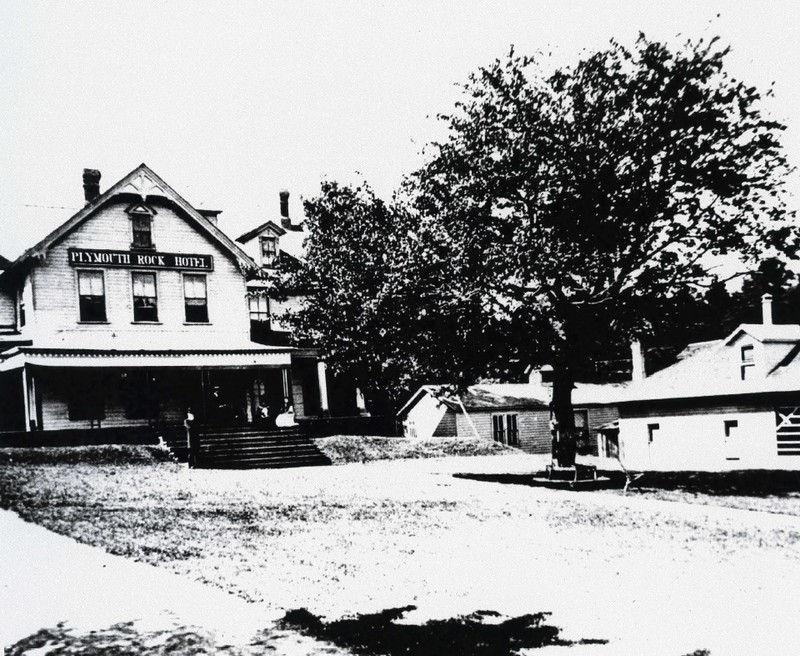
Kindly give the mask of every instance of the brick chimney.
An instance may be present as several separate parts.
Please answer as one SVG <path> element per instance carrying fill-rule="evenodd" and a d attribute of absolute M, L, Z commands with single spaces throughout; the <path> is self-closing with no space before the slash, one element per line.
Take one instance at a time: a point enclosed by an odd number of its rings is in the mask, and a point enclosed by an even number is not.
<path fill-rule="evenodd" d="M 100 193 L 100 182 L 101 174 L 99 170 L 93 169 L 83 169 L 83 186 L 86 203 L 91 203 Z"/>
<path fill-rule="evenodd" d="M 633 339 L 630 344 L 632 365 L 632 373 L 631 377 L 632 381 L 640 381 L 646 378 L 644 355 L 641 343 L 638 339 Z"/>
<path fill-rule="evenodd" d="M 288 203 L 289 199 L 289 191 L 284 189 L 279 192 L 280 202 L 281 226 L 286 229 L 291 228 L 291 220 L 289 214 L 289 207 Z"/>
<path fill-rule="evenodd" d="M 765 325 L 773 325 L 772 308 L 772 303 L 773 297 L 770 293 L 765 293 L 762 297 L 762 323 Z"/>

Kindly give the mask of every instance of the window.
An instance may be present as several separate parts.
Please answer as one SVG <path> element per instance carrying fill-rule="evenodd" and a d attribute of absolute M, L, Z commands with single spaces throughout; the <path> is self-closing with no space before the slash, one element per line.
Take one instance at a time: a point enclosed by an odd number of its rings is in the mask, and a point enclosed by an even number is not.
<path fill-rule="evenodd" d="M 267 296 L 263 294 L 254 294 L 249 297 L 248 302 L 249 304 L 250 320 L 255 322 L 266 323 L 270 322 L 270 315 L 269 300 Z"/>
<path fill-rule="evenodd" d="M 517 414 L 497 414 L 492 416 L 492 421 L 493 437 L 494 441 L 513 446 L 518 445 L 519 441 L 518 418 Z"/>
<path fill-rule="evenodd" d="M 507 437 L 509 445 L 518 445 L 519 441 L 519 435 L 517 418 L 517 414 L 510 414 L 506 416 L 507 422 Z"/>
<path fill-rule="evenodd" d="M 70 421 L 95 421 L 99 422 L 105 418 L 105 399 L 108 382 L 104 373 L 90 370 L 72 370 L 71 375 L 67 380 L 68 408 L 68 417 Z"/>
<path fill-rule="evenodd" d="M 576 445 L 579 454 L 584 455 L 588 454 L 592 447 L 589 430 L 588 415 L 588 410 L 582 409 L 573 411 L 575 433 Z"/>
<path fill-rule="evenodd" d="M 131 213 L 132 233 L 133 237 L 132 248 L 137 249 L 153 249 L 152 232 L 152 218 L 150 214 L 142 212 Z"/>
<path fill-rule="evenodd" d="M 262 266 L 271 267 L 275 265 L 277 261 L 277 237 L 271 236 L 263 236 L 260 238 L 261 254 L 261 260 Z"/>
<path fill-rule="evenodd" d="M 158 418 L 160 409 L 160 400 L 162 393 L 155 372 L 139 369 L 130 369 L 121 373 L 119 393 L 126 419 L 145 419 L 152 421 Z"/>
<path fill-rule="evenodd" d="M 745 345 L 741 347 L 741 379 L 745 381 L 755 364 L 754 357 L 754 345 Z"/>
<path fill-rule="evenodd" d="M 660 429 L 660 424 L 656 423 L 647 425 L 648 433 L 648 439 L 649 443 L 653 443 L 656 432 Z"/>
<path fill-rule="evenodd" d="M 185 274 L 184 281 L 185 317 L 187 323 L 205 323 L 209 321 L 208 316 L 207 299 L 206 276 L 193 274 Z"/>
<path fill-rule="evenodd" d="M 156 286 L 156 273 L 132 272 L 133 301 L 133 311 L 134 321 L 139 322 L 158 322 L 158 316 Z"/>
<path fill-rule="evenodd" d="M 78 280 L 79 308 L 80 321 L 89 322 L 101 322 L 106 321 L 106 312 L 104 286 L 104 275 L 102 271 L 77 271 Z"/>
<path fill-rule="evenodd" d="M 24 298 L 22 289 L 18 294 L 18 324 L 19 328 L 24 327 L 26 323 L 25 306 Z"/>
<path fill-rule="evenodd" d="M 505 415 L 492 415 L 493 433 L 493 438 L 495 442 L 505 443 Z"/>
<path fill-rule="evenodd" d="M 736 438 L 738 431 L 738 420 L 724 420 L 725 452 L 725 456 L 727 460 L 739 460 L 738 441 Z"/>

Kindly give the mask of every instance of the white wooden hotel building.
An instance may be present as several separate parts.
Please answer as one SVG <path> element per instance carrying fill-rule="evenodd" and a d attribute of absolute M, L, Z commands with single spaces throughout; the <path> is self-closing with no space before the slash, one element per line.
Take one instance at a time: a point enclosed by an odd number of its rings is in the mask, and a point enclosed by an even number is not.
<path fill-rule="evenodd" d="M 0 262 L 0 430 L 53 435 L 181 423 L 190 410 L 198 421 L 245 425 L 259 421 L 264 406 L 273 411 L 292 405 L 300 419 L 327 411 L 327 393 L 324 372 L 311 351 L 301 351 L 285 343 L 272 346 L 251 341 L 251 308 L 247 301 L 248 278 L 258 277 L 259 264 L 215 225 L 218 212 L 196 210 L 144 163 L 101 194 L 98 171 L 84 170 L 85 207 L 13 262 Z M 315 389 L 314 408 L 304 402 L 303 389 Z"/>

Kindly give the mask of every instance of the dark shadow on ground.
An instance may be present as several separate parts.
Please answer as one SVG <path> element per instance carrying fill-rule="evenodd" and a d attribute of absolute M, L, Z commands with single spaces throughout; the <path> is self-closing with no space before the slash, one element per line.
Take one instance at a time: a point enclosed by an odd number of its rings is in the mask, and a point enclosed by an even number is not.
<path fill-rule="evenodd" d="M 461 473 L 452 474 L 454 477 L 469 480 L 507 484 L 511 484 L 558 489 L 592 490 L 622 488 L 625 483 L 625 475 L 619 472 L 605 472 L 597 471 L 598 480 L 584 480 L 573 484 L 565 480 L 548 480 L 547 472 L 536 472 L 529 474 L 483 474 Z"/>
<path fill-rule="evenodd" d="M 782 496 L 800 493 L 800 471 L 762 470 L 739 470 L 726 472 L 637 472 L 637 478 L 630 484 L 629 491 L 675 490 L 695 494 L 704 494 L 720 496 L 751 496 L 755 497 Z M 465 473 L 453 474 L 458 478 L 496 483 L 524 485 L 535 487 L 553 487 L 543 480 L 548 476 L 545 472 L 534 472 L 530 474 L 477 474 Z M 597 470 L 597 476 L 609 479 L 605 485 L 598 485 L 590 489 L 620 489 L 624 487 L 627 475 L 619 471 L 605 471 Z"/>
<path fill-rule="evenodd" d="M 415 610 L 415 605 L 401 608 L 388 609 L 378 613 L 358 615 L 354 617 L 325 622 L 305 609 L 300 609 L 288 612 L 280 624 L 283 628 L 294 629 L 314 638 L 329 641 L 340 647 L 370 656 L 440 656 L 448 654 L 463 656 L 514 656 L 524 649 L 538 648 L 550 645 L 569 646 L 577 644 L 607 644 L 605 640 L 592 639 L 575 642 L 561 639 L 559 628 L 543 623 L 550 613 L 537 613 L 506 619 L 494 611 L 478 611 L 470 615 L 444 620 L 432 620 L 420 625 L 399 622 L 407 611 Z"/>

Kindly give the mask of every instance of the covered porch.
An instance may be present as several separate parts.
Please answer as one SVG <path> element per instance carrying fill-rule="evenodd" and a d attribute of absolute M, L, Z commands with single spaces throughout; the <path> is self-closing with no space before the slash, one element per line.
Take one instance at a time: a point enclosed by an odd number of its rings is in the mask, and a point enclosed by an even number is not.
<path fill-rule="evenodd" d="M 199 424 L 236 426 L 273 425 L 277 414 L 297 405 L 302 417 L 303 391 L 311 385 L 308 380 L 293 381 L 291 347 L 263 347 L 242 350 L 127 351 L 22 347 L 0 354 L 0 391 L 3 411 L 0 420 L 0 431 L 26 432 L 107 429 L 181 424 L 190 411 Z M 319 390 L 317 398 L 326 398 L 325 378 L 315 380 Z"/>

